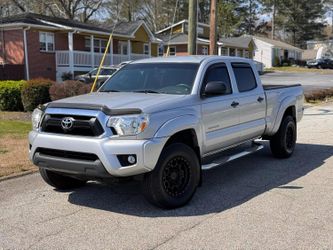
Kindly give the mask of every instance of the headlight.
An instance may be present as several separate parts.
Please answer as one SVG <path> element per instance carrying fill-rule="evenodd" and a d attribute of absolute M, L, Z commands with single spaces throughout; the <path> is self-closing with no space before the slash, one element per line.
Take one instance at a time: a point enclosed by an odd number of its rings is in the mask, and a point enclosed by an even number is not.
<path fill-rule="evenodd" d="M 33 130 L 37 130 L 39 127 L 41 120 L 41 119 L 43 115 L 43 111 L 41 109 L 37 108 L 33 111 L 32 116 L 32 126 Z"/>
<path fill-rule="evenodd" d="M 126 116 L 119 116 L 111 117 L 108 122 L 108 127 L 112 128 L 116 131 L 118 135 L 123 136 L 129 136 L 136 135 L 144 131 L 148 125 L 149 121 L 149 119 L 148 115 L 130 115 Z"/>

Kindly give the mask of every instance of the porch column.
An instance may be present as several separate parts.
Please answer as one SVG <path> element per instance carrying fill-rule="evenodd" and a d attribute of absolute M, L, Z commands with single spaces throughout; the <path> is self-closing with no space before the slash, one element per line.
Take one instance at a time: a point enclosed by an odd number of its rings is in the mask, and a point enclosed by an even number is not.
<path fill-rule="evenodd" d="M 74 78 L 74 59 L 73 42 L 73 32 L 69 32 L 68 35 L 68 41 L 69 57 L 69 71 L 72 75 Z"/>
<path fill-rule="evenodd" d="M 230 48 L 228 46 L 227 51 L 227 56 L 230 56 Z"/>
<path fill-rule="evenodd" d="M 95 68 L 95 64 L 94 51 L 94 35 L 91 35 L 90 38 L 90 47 L 91 61 L 91 65 L 92 69 Z"/>
<path fill-rule="evenodd" d="M 237 58 L 238 54 L 237 56 L 238 52 L 238 49 L 236 47 L 235 51 L 235 55 Z"/>
<path fill-rule="evenodd" d="M 149 54 L 148 54 L 150 59 L 151 55 L 151 42 L 150 40 L 148 44 L 149 50 Z"/>
<path fill-rule="evenodd" d="M 218 55 L 221 56 L 222 54 L 222 46 L 218 46 Z"/>
<path fill-rule="evenodd" d="M 127 42 L 128 43 L 127 50 L 128 48 L 127 54 L 128 52 L 128 60 L 131 60 L 131 43 L 129 39 Z"/>
<path fill-rule="evenodd" d="M 113 65 L 113 39 L 111 36 L 110 47 L 110 65 Z"/>
<path fill-rule="evenodd" d="M 245 59 L 245 49 L 243 49 L 243 56 Z"/>

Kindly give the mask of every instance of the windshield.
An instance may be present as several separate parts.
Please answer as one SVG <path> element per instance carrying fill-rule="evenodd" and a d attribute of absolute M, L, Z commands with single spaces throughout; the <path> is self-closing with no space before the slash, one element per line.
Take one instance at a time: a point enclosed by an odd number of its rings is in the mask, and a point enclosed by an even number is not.
<path fill-rule="evenodd" d="M 199 64 L 189 63 L 142 63 L 138 64 L 129 64 L 125 66 L 113 75 L 100 89 L 101 92 L 135 92 L 152 93 L 175 94 L 183 95 L 186 94 L 190 94 Z"/>

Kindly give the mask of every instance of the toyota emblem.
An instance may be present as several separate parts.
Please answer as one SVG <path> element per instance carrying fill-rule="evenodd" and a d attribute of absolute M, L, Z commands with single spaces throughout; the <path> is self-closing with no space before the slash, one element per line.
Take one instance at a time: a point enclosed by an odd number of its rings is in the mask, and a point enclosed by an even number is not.
<path fill-rule="evenodd" d="M 72 129 L 72 128 L 74 124 L 74 118 L 70 117 L 66 117 L 62 119 L 61 124 L 61 125 L 64 130 L 68 130 Z"/>

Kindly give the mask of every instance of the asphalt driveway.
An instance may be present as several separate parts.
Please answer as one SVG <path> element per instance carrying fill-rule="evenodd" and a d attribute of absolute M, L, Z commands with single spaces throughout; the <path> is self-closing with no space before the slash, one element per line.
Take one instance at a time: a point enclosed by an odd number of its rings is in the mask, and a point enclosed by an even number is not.
<path fill-rule="evenodd" d="M 285 160 L 273 159 L 268 148 L 247 157 L 235 161 L 223 167 L 212 170 L 204 174 L 203 186 L 199 189 L 191 203 L 180 209 L 168 211 L 155 208 L 146 202 L 141 195 L 139 183 L 112 184 L 104 185 L 92 182 L 83 188 L 67 192 L 59 192 L 46 185 L 37 174 L 0 182 L 0 249 L 223 249 L 333 249 L 333 103 L 307 109 L 303 120 L 298 127 L 299 134 L 296 152 L 292 158 Z"/>
<path fill-rule="evenodd" d="M 305 73 L 275 72 L 270 73 L 266 73 L 261 76 L 262 82 L 265 84 L 280 84 L 287 85 L 298 84 L 302 84 L 305 91 L 309 91 L 317 89 L 323 89 L 333 87 L 333 73 L 321 74 L 313 72 Z M 333 70 L 326 70 L 329 71 L 333 71 Z"/>

